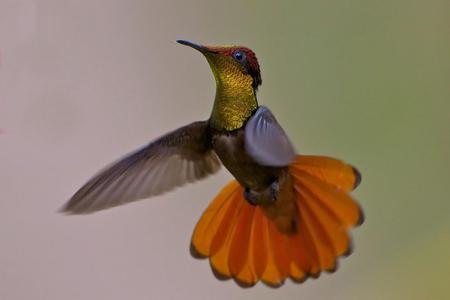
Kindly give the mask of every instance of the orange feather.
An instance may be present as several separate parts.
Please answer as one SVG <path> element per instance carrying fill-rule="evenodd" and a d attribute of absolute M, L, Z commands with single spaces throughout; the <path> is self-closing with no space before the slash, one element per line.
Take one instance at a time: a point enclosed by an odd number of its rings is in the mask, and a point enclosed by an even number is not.
<path fill-rule="evenodd" d="M 286 278 L 290 277 L 296 282 L 302 282 L 309 276 L 317 277 L 323 271 L 335 271 L 338 257 L 350 252 L 351 241 L 347 230 L 362 223 L 362 210 L 348 193 L 360 182 L 360 174 L 354 167 L 338 160 L 326 157 L 310 156 L 298 156 L 289 168 L 289 183 L 292 193 L 283 193 L 283 197 L 294 197 L 292 209 L 297 210 L 296 230 L 292 232 L 283 232 L 277 224 L 277 207 L 250 206 L 244 198 L 243 189 L 236 180 L 229 183 L 213 201 L 201 217 L 193 233 L 192 246 L 196 253 L 209 258 L 213 269 L 225 278 L 233 278 L 243 286 L 252 286 L 260 280 L 270 286 L 278 286 L 283 284 Z M 285 207 L 279 209 L 285 214 Z M 292 203 L 287 201 L 278 203 Z"/>

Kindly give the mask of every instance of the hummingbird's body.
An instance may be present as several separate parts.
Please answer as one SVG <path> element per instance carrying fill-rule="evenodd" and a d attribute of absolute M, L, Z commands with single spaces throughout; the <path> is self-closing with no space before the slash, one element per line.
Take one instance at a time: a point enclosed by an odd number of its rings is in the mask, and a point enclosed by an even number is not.
<path fill-rule="evenodd" d="M 250 49 L 243 47 L 207 47 L 183 41 L 178 42 L 201 51 L 210 65 L 216 81 L 216 94 L 212 112 L 208 120 L 189 124 L 163 136 L 109 166 L 95 176 L 72 197 L 63 210 L 70 213 L 88 213 L 163 193 L 177 186 L 203 178 L 218 171 L 222 163 L 236 179 L 226 186 L 210 205 L 196 226 L 192 239 L 192 249 L 196 255 L 210 258 L 213 269 L 223 277 L 231 277 L 241 284 L 252 285 L 259 280 L 274 286 L 282 284 L 287 276 L 296 281 L 303 281 L 309 276 L 318 276 L 322 270 L 329 271 L 336 270 L 336 258 L 350 252 L 350 239 L 346 231 L 351 227 L 362 223 L 362 211 L 349 194 L 360 182 L 360 174 L 355 168 L 338 160 L 326 157 L 298 155 L 286 134 L 268 108 L 257 104 L 256 91 L 261 82 L 259 66 L 255 55 Z"/>
<path fill-rule="evenodd" d="M 247 120 L 254 114 L 258 107 L 255 91 L 253 85 L 253 78 L 245 74 L 234 64 L 230 64 L 229 60 L 233 60 L 233 58 L 225 56 L 214 56 L 206 54 L 207 59 L 212 69 L 216 82 L 216 94 L 211 116 L 208 122 L 211 133 L 211 145 L 223 164 L 243 186 L 249 187 L 256 190 L 260 190 L 273 181 L 273 176 L 270 168 L 259 165 L 252 160 L 250 156 L 246 153 L 244 144 L 245 128 Z M 253 176 L 255 173 L 260 175 L 258 179 Z M 216 48 L 216 52 L 221 48 Z"/>
<path fill-rule="evenodd" d="M 279 197 L 280 201 L 275 201 L 275 196 L 271 188 L 273 183 L 275 182 L 284 187 L 287 183 L 288 171 L 288 167 L 274 167 L 261 165 L 256 162 L 249 156 L 245 150 L 245 130 L 241 128 L 236 130 L 228 132 L 213 132 L 212 137 L 212 146 L 223 164 L 243 187 L 246 187 L 248 192 L 254 197 L 252 204 L 261 206 L 267 215 L 271 214 L 271 217 L 281 231 L 286 232 L 292 231 L 296 225 L 296 213 L 295 209 L 291 209 L 294 201 L 293 197 Z M 288 212 L 283 212 L 284 208 L 287 208 Z M 291 205 L 286 205 L 288 201 Z"/>
<path fill-rule="evenodd" d="M 241 128 L 233 131 L 225 132 L 212 130 L 212 139 L 211 137 L 212 146 L 222 163 L 241 185 L 255 191 L 262 191 L 269 188 L 270 184 L 276 180 L 286 168 L 280 167 L 263 166 L 254 161 L 245 151 L 245 140 L 244 142 L 245 130 Z"/>

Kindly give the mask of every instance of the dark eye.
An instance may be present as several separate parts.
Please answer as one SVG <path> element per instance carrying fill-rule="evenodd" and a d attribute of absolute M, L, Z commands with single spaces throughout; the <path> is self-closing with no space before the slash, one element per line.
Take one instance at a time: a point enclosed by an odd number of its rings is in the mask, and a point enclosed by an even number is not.
<path fill-rule="evenodd" d="M 241 62 L 245 59 L 245 54 L 242 52 L 238 50 L 233 53 L 233 57 L 237 60 Z"/>

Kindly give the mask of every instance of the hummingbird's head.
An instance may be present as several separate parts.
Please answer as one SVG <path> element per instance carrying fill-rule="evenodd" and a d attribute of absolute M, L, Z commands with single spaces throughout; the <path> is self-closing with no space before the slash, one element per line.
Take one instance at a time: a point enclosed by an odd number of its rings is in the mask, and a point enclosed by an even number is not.
<path fill-rule="evenodd" d="M 218 86 L 239 88 L 242 87 L 251 86 L 254 91 L 256 91 L 258 87 L 262 83 L 259 64 L 254 52 L 248 48 L 240 46 L 206 46 L 183 40 L 177 40 L 178 43 L 191 47 L 201 52 L 205 56 L 209 63 L 215 77 Z"/>

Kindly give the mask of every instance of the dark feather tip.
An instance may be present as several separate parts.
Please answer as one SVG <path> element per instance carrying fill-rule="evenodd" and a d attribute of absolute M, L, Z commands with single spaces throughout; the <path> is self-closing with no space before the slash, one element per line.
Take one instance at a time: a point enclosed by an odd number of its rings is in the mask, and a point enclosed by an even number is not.
<path fill-rule="evenodd" d="M 278 283 L 272 283 L 264 281 L 262 281 L 264 285 L 268 286 L 268 287 L 276 289 L 282 287 L 280 286 L 284 285 L 284 281 L 285 280 L 281 281 Z"/>
<path fill-rule="evenodd" d="M 198 252 L 194 245 L 192 244 L 194 243 L 190 243 L 190 253 L 192 257 L 198 259 L 203 259 L 207 257 Z"/>
<path fill-rule="evenodd" d="M 340 256 L 344 258 L 350 256 L 353 252 L 354 251 L 353 242 L 351 239 L 349 245 L 347 249 L 347 250 Z"/>
<path fill-rule="evenodd" d="M 338 261 L 337 258 L 334 262 L 334 266 L 328 269 L 323 270 L 327 273 L 331 273 L 331 274 L 336 272 L 338 268 Z"/>
<path fill-rule="evenodd" d="M 361 174 L 357 168 L 353 166 L 352 165 L 352 169 L 354 173 L 355 177 L 355 181 L 353 187 L 353 189 L 356 189 L 359 185 L 361 182 L 362 178 Z"/>
<path fill-rule="evenodd" d="M 310 278 L 310 277 L 309 273 L 306 273 L 302 278 L 298 278 L 298 279 L 291 276 L 290 278 L 292 282 L 299 284 L 301 284 L 305 282 L 306 280 Z"/>
<path fill-rule="evenodd" d="M 365 221 L 365 216 L 364 212 L 360 206 L 359 208 L 359 218 L 356 224 L 356 226 L 358 226 L 362 225 Z"/>
<path fill-rule="evenodd" d="M 217 279 L 221 281 L 225 281 L 230 279 L 229 277 L 223 274 L 218 271 L 210 264 L 211 269 L 213 274 L 216 278 Z"/>
<path fill-rule="evenodd" d="M 245 289 L 253 287 L 256 283 L 252 284 L 241 281 L 239 279 L 233 278 L 234 282 L 240 287 Z"/>

